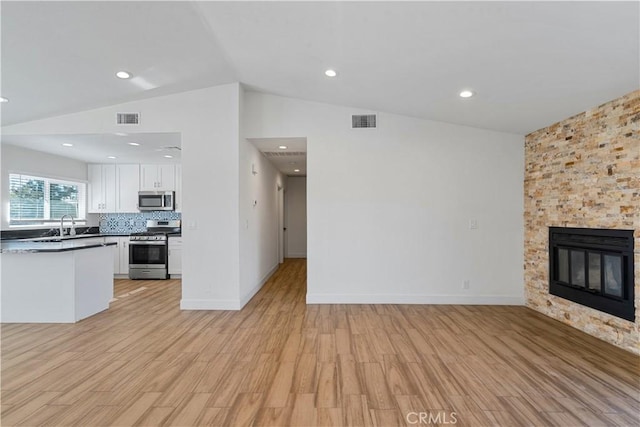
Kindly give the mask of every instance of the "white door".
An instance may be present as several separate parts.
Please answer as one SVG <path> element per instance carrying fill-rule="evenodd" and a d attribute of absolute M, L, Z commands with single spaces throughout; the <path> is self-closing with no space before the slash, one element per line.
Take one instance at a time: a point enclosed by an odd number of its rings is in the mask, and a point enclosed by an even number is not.
<path fill-rule="evenodd" d="M 104 198 L 103 193 L 104 190 L 102 174 L 102 165 L 98 164 L 88 164 L 88 171 L 88 212 L 90 213 L 103 212 L 103 202 Z"/>
<path fill-rule="evenodd" d="M 118 165 L 117 168 L 117 212 L 124 212 L 135 213 L 139 212 L 137 204 L 138 202 L 139 180 L 140 176 L 139 171 L 139 166 L 136 164 L 129 164 L 125 165 Z"/>
<path fill-rule="evenodd" d="M 158 170 L 157 174 L 158 178 L 158 184 L 157 191 L 175 191 L 175 166 L 172 164 L 163 164 L 158 166 Z"/>
<path fill-rule="evenodd" d="M 103 170 L 104 194 L 104 207 L 103 211 L 108 212 L 116 212 L 116 164 L 110 165 L 103 165 L 102 172 Z"/>
<path fill-rule="evenodd" d="M 306 177 L 288 177 L 285 198 L 285 226 L 286 230 L 285 237 L 285 257 L 290 258 L 307 258 L 307 252 L 306 195 Z"/>
<path fill-rule="evenodd" d="M 277 204 L 278 214 L 277 223 L 278 249 L 278 255 L 279 263 L 283 263 L 284 259 L 284 188 L 278 184 L 277 191 Z"/>
<path fill-rule="evenodd" d="M 157 165 L 142 164 L 140 167 L 140 190 L 145 191 L 157 191 Z"/>

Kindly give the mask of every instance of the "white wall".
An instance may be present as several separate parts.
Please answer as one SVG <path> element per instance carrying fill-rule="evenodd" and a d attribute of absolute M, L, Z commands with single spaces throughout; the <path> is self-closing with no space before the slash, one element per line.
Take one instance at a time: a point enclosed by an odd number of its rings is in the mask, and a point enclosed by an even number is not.
<path fill-rule="evenodd" d="M 1 200 L 2 212 L 0 225 L 2 230 L 9 230 L 9 219 L 8 215 L 9 205 L 9 173 L 22 173 L 51 178 L 56 178 L 83 181 L 87 181 L 87 164 L 84 162 L 68 158 L 6 144 L 1 144 L 1 161 L 2 187 L 0 191 L 1 195 Z M 98 225 L 98 216 L 89 214 L 87 220 L 87 225 Z"/>
<path fill-rule="evenodd" d="M 240 116 L 239 167 L 239 211 L 240 265 L 240 305 L 244 306 L 262 286 L 279 265 L 278 248 L 278 223 L 277 188 L 283 186 L 283 177 L 259 150 L 243 137 L 246 124 L 243 113 L 243 103 L 244 92 L 241 88 Z"/>
<path fill-rule="evenodd" d="M 273 188 L 274 177 L 263 163 L 264 159 L 244 141 L 245 137 L 307 137 L 308 157 L 307 197 L 308 251 L 308 302 L 349 303 L 523 303 L 523 137 L 520 136 L 386 114 L 378 114 L 378 129 L 351 130 L 350 115 L 364 111 L 255 93 L 242 94 L 240 84 L 231 84 L 87 111 L 3 128 L 4 133 L 36 134 L 121 132 L 123 128 L 113 124 L 115 111 L 141 111 L 142 124 L 134 129 L 139 132 L 182 132 L 184 273 L 182 307 L 190 309 L 237 309 L 258 289 L 274 261 L 269 256 L 274 236 L 268 231 L 274 208 L 269 206 L 269 187 Z M 254 180 L 245 174 L 250 163 L 256 163 L 260 179 Z M 480 228 L 469 231 L 468 220 L 477 218 Z M 470 290 L 462 289 L 463 280 L 470 280 Z M 252 198 L 259 201 L 254 209 L 250 203 Z"/>
<path fill-rule="evenodd" d="M 286 186 L 285 201 L 286 241 L 286 257 L 291 258 L 307 258 L 307 206 L 306 177 L 288 177 Z"/>
<path fill-rule="evenodd" d="M 368 112 L 257 93 L 247 93 L 245 97 L 246 137 L 307 137 L 308 157 L 307 189 L 308 257 L 308 303 L 422 303 L 523 304 L 523 136 L 379 113 L 377 129 L 350 129 L 351 115 Z M 478 220 L 479 229 L 469 230 L 470 219 Z M 463 289 L 464 280 L 469 280 L 469 289 Z"/>
<path fill-rule="evenodd" d="M 240 84 L 225 85 L 133 102 L 6 127 L 1 132 L 8 134 L 69 134 L 133 132 L 182 132 L 183 225 L 183 267 L 181 307 L 188 309 L 240 309 L 239 278 L 239 217 L 238 213 L 239 121 Z M 116 111 L 141 112 L 141 124 L 134 127 L 124 127 L 113 124 Z"/>

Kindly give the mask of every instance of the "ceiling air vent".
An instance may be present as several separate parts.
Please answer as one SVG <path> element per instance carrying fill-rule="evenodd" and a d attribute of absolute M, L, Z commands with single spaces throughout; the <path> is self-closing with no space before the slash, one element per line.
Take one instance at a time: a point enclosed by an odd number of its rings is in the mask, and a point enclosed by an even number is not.
<path fill-rule="evenodd" d="M 376 128 L 376 115 L 352 115 L 352 128 Z"/>
<path fill-rule="evenodd" d="M 140 113 L 117 113 L 116 122 L 119 125 L 136 125 L 140 123 Z"/>

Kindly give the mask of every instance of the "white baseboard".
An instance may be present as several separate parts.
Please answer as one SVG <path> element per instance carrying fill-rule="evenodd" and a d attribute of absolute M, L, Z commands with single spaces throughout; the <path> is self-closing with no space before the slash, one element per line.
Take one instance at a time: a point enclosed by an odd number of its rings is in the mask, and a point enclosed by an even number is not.
<path fill-rule="evenodd" d="M 183 310 L 240 310 L 241 308 L 239 300 L 232 300 L 210 299 L 205 300 L 201 299 L 182 299 L 180 303 L 180 309 Z"/>
<path fill-rule="evenodd" d="M 240 307 L 244 307 L 262 287 L 266 282 L 275 272 L 279 268 L 279 263 L 275 263 L 277 264 L 262 278 L 260 282 L 243 297 L 240 300 Z"/>
<path fill-rule="evenodd" d="M 304 253 L 290 253 L 285 256 L 285 258 L 307 258 L 307 254 L 306 252 Z"/>
<path fill-rule="evenodd" d="M 445 295 L 415 295 L 393 294 L 307 294 L 306 299 L 306 304 L 427 304 L 450 305 L 525 305 L 525 300 L 524 296 L 469 296 Z"/>
<path fill-rule="evenodd" d="M 275 272 L 279 266 L 277 263 L 262 279 L 255 287 L 248 292 L 245 296 L 238 300 L 230 299 L 229 300 L 213 299 L 204 300 L 202 299 L 182 299 L 180 303 L 180 309 L 183 310 L 235 310 L 233 311 L 241 310 L 262 287 L 271 276 Z"/>

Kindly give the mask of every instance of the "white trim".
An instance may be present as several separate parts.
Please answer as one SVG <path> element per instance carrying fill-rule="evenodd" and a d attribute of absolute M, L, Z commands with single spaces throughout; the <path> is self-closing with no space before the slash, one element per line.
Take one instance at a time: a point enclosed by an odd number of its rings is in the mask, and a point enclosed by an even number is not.
<path fill-rule="evenodd" d="M 268 280 L 275 272 L 279 268 L 279 263 L 277 263 L 263 278 L 260 282 L 243 297 L 240 300 L 240 306 L 243 307 L 249 302 Z"/>
<path fill-rule="evenodd" d="M 239 300 L 232 300 L 210 299 L 182 299 L 180 303 L 180 309 L 183 310 L 240 310 L 241 308 Z"/>
<path fill-rule="evenodd" d="M 477 296 L 433 295 L 380 294 L 307 294 L 306 299 L 306 304 L 426 304 L 451 305 L 525 305 L 525 300 L 524 296 L 501 296 L 497 295 Z"/>

